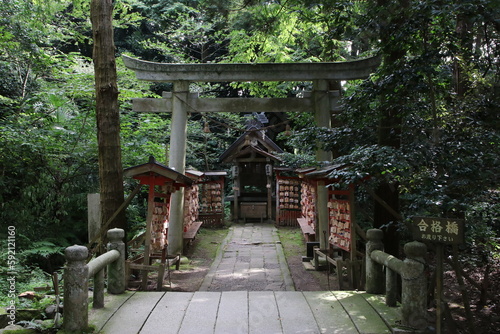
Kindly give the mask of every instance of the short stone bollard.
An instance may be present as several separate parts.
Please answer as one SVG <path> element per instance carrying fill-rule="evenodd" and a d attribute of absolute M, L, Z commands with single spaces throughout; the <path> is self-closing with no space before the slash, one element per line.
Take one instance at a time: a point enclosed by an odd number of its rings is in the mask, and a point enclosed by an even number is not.
<path fill-rule="evenodd" d="M 93 259 L 87 265 L 88 250 L 86 247 L 77 245 L 66 248 L 65 253 L 67 262 L 64 272 L 64 302 L 63 325 L 65 332 L 70 333 L 81 333 L 88 329 L 88 292 L 89 279 L 94 278 L 94 307 L 99 308 L 104 306 L 104 269 L 108 266 L 108 292 L 112 294 L 120 294 L 124 292 L 126 288 L 125 267 L 125 245 L 122 240 L 125 235 L 124 230 L 120 229 L 110 229 L 107 234 L 109 240 L 107 252 Z"/>
<path fill-rule="evenodd" d="M 64 271 L 64 308 L 63 312 L 64 322 L 64 330 L 68 332 L 80 332 L 87 329 L 88 325 L 88 268 L 85 262 L 88 256 L 88 249 L 83 246 L 74 245 L 66 248 L 65 255 L 67 262 Z"/>
<path fill-rule="evenodd" d="M 402 280 L 402 297 L 401 307 L 402 317 L 406 325 L 415 328 L 422 329 L 426 327 L 428 323 L 427 310 L 427 280 L 424 274 L 425 264 L 425 257 L 427 250 L 426 245 L 420 242 L 414 241 L 409 243 L 405 244 L 404 249 L 406 256 L 404 270 L 401 274 Z"/>
<path fill-rule="evenodd" d="M 367 233 L 368 242 L 366 248 L 366 290 L 368 293 L 381 294 L 386 290 L 386 303 L 390 306 L 396 306 L 396 301 L 397 281 L 395 273 L 401 275 L 402 282 L 401 287 L 401 305 L 402 325 L 421 330 L 427 326 L 427 290 L 426 277 L 424 272 L 425 264 L 425 256 L 427 249 L 425 244 L 415 241 L 408 243 L 404 246 L 404 251 L 407 257 L 404 261 L 382 251 L 383 247 L 382 241 L 383 231 L 376 229 L 369 229 Z M 386 270 L 386 281 L 384 286 L 384 265 Z"/>
<path fill-rule="evenodd" d="M 383 265 L 373 260 L 370 255 L 373 251 L 378 250 L 383 250 L 383 245 L 382 241 L 383 237 L 383 231 L 379 229 L 369 229 L 366 234 L 368 241 L 366 245 L 366 252 L 367 256 L 365 257 L 366 265 L 366 292 L 373 294 L 380 294 L 384 293 L 384 278 Z"/>
<path fill-rule="evenodd" d="M 123 293 L 126 289 L 126 281 L 125 254 L 125 244 L 123 240 L 125 236 L 125 233 L 123 229 L 113 228 L 115 229 L 108 230 L 107 235 L 109 242 L 107 245 L 107 250 L 117 250 L 120 254 L 120 258 L 108 265 L 108 287 L 107 291 L 112 294 L 119 294 Z"/>

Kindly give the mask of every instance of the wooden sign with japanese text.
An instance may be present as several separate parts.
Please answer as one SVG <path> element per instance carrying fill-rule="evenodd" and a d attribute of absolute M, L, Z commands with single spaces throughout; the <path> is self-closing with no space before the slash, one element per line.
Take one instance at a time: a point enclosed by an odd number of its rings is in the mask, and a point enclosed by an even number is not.
<path fill-rule="evenodd" d="M 464 220 L 458 219 L 423 217 L 413 217 L 412 233 L 415 240 L 431 242 L 436 243 L 453 245 L 454 244 L 462 244 L 464 241 Z"/>

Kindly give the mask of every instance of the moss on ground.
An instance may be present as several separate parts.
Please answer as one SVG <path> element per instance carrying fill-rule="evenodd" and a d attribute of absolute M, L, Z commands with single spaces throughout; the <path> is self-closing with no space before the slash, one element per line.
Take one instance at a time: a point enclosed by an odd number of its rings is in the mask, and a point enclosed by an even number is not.
<path fill-rule="evenodd" d="M 193 243 L 189 248 L 186 255 L 190 260 L 188 264 L 181 265 L 181 269 L 187 269 L 184 266 L 194 267 L 205 264 L 212 261 L 216 256 L 218 249 L 229 232 L 229 228 L 201 228 L 199 231 L 197 236 Z"/>

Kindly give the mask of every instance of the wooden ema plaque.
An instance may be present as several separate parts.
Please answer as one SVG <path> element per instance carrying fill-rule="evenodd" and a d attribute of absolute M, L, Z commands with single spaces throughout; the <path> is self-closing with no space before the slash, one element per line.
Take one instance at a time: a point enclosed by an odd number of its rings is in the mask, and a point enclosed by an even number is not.
<path fill-rule="evenodd" d="M 207 181 L 200 183 L 200 195 L 199 216 L 199 220 L 203 222 L 203 226 L 216 227 L 220 227 L 224 225 L 224 179 L 225 173 L 218 172 L 216 176 L 212 176 L 217 179 Z"/>
<path fill-rule="evenodd" d="M 316 189 L 315 185 L 309 182 L 303 181 L 301 185 L 301 208 L 302 216 L 305 220 L 308 225 L 314 230 L 316 226 Z"/>
<path fill-rule="evenodd" d="M 351 233 L 352 229 L 351 212 L 350 204 L 348 200 L 330 199 L 328 203 L 329 215 L 329 225 L 330 229 L 329 242 L 334 245 L 348 252 L 352 251 L 351 250 Z"/>
<path fill-rule="evenodd" d="M 283 226 L 297 226 L 297 218 L 301 218 L 301 182 L 299 178 L 281 177 L 277 180 L 277 195 L 278 197 L 277 201 L 278 205 L 277 216 L 278 225 Z"/>
<path fill-rule="evenodd" d="M 150 241 L 153 252 L 158 252 L 163 250 L 167 243 L 168 220 L 169 214 L 169 207 L 168 203 L 162 202 L 154 202 L 154 206 L 151 221 L 151 241 Z"/>
<path fill-rule="evenodd" d="M 223 184 L 220 182 L 209 182 L 200 184 L 200 192 L 201 198 L 200 213 L 206 214 L 219 213 L 223 213 Z"/>

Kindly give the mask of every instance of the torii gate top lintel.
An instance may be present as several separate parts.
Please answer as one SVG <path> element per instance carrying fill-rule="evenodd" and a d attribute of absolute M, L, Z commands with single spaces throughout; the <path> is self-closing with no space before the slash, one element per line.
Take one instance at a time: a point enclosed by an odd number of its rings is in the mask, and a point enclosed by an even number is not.
<path fill-rule="evenodd" d="M 145 61 L 121 55 L 126 67 L 136 72 L 137 79 L 142 80 L 160 82 L 186 81 L 195 82 L 235 82 L 258 81 L 303 81 L 326 80 L 350 80 L 367 78 L 378 66 L 381 60 L 378 56 L 353 61 L 339 62 L 305 63 L 220 63 L 186 64 L 162 63 Z"/>

